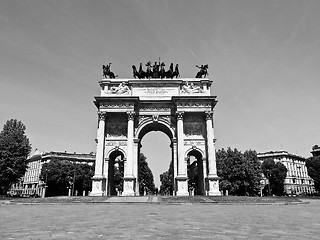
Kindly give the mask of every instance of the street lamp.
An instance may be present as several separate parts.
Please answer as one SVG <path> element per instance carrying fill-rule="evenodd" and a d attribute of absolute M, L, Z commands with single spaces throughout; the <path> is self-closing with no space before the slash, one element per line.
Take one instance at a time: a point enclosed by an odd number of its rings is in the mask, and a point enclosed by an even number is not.
<path fill-rule="evenodd" d="M 74 192 L 75 180 L 76 172 L 74 168 L 74 173 L 72 185 L 72 191 L 71 196 L 74 196 Z"/>
<path fill-rule="evenodd" d="M 271 170 L 267 169 L 267 173 L 268 183 L 268 191 L 269 195 L 271 195 L 270 184 L 270 171 Z"/>

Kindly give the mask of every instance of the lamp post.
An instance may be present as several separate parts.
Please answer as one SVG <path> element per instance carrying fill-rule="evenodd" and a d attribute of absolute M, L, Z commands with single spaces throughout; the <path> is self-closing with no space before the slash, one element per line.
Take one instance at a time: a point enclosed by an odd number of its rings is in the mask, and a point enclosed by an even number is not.
<path fill-rule="evenodd" d="M 76 172 L 74 168 L 74 173 L 72 185 L 72 191 L 71 196 L 74 196 L 74 192 L 75 180 Z"/>
<path fill-rule="evenodd" d="M 270 184 L 270 171 L 268 168 L 267 172 L 268 182 L 268 191 L 269 195 L 271 195 Z"/>

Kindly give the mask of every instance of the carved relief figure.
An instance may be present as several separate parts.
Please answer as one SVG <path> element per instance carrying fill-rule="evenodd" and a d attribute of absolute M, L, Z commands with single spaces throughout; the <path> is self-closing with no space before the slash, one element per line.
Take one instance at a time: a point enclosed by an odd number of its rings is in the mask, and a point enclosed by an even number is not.
<path fill-rule="evenodd" d="M 108 92 L 115 94 L 129 94 L 130 92 L 130 88 L 126 85 L 125 84 L 123 81 L 122 83 L 120 83 L 118 87 L 111 87 L 109 91 Z"/>
<path fill-rule="evenodd" d="M 193 124 L 188 123 L 190 124 L 185 124 L 184 128 L 184 132 L 187 136 L 202 135 L 203 133 L 203 129 L 201 128 L 203 128 L 201 123 L 195 123 L 197 124 L 191 123 Z"/>
<path fill-rule="evenodd" d="M 181 92 L 184 93 L 201 93 L 204 91 L 200 88 L 202 87 L 196 86 L 192 83 L 190 85 L 187 80 L 186 84 L 183 85 L 181 89 Z"/>
<path fill-rule="evenodd" d="M 108 138 L 109 137 L 122 137 L 127 135 L 127 131 L 126 126 L 125 124 L 115 124 L 107 126 L 107 130 L 106 130 Z"/>

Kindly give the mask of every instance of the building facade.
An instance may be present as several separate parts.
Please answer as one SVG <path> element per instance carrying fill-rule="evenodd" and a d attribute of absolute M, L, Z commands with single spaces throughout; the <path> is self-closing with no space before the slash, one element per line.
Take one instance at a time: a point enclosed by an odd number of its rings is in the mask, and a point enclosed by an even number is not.
<path fill-rule="evenodd" d="M 308 174 L 305 162 L 307 160 L 300 156 L 288 153 L 287 151 L 269 151 L 271 152 L 258 153 L 258 157 L 262 162 L 266 159 L 272 159 L 276 162 L 281 162 L 287 169 L 287 174 L 284 185 L 285 190 L 286 194 L 291 195 L 311 194 L 315 193 L 314 182 L 312 178 Z M 267 184 L 267 180 L 265 177 L 262 181 L 262 185 Z"/>
<path fill-rule="evenodd" d="M 65 160 L 70 161 L 74 163 L 77 163 L 93 165 L 95 160 L 95 153 L 85 154 L 74 153 L 60 152 L 53 152 L 55 151 L 47 152 L 42 152 L 36 149 L 33 154 L 29 156 L 27 160 L 28 164 L 27 170 L 23 178 L 17 183 L 12 186 L 10 190 L 10 195 L 24 196 L 40 196 L 44 197 L 45 193 L 46 185 L 45 181 L 40 180 L 40 176 L 43 164 L 50 162 L 53 159 Z"/>

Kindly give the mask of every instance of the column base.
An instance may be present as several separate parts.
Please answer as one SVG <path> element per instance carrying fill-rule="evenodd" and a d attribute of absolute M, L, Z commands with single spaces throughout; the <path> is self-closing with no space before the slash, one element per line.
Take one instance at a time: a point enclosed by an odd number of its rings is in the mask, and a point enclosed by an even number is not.
<path fill-rule="evenodd" d="M 208 193 L 209 196 L 221 196 L 221 192 L 219 190 L 219 179 L 221 179 L 217 176 L 209 176 L 208 179 L 209 190 Z"/>
<path fill-rule="evenodd" d="M 188 188 L 188 184 L 187 180 L 188 178 L 184 176 L 178 176 L 176 179 L 177 185 L 178 191 L 177 189 L 176 196 L 189 196 Z"/>
<path fill-rule="evenodd" d="M 92 190 L 90 194 L 90 196 L 104 196 L 106 195 L 105 184 L 106 186 L 106 181 L 105 176 L 101 175 L 94 175 L 92 179 Z"/>
<path fill-rule="evenodd" d="M 135 178 L 130 176 L 131 177 L 124 177 L 123 189 L 122 196 L 135 196 L 134 187 L 135 182 Z"/>

